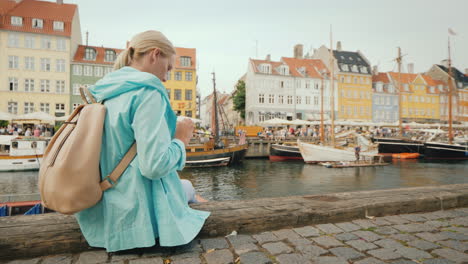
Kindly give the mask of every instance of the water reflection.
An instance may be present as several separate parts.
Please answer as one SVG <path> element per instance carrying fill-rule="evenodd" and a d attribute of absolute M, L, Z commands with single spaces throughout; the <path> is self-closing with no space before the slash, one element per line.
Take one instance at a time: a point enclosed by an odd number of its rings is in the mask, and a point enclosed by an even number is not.
<path fill-rule="evenodd" d="M 200 194 L 211 200 L 227 200 L 248 199 L 264 197 L 274 197 L 365 190 L 369 190 L 460 183 L 468 183 L 468 162 L 428 162 L 423 160 L 403 161 L 394 162 L 390 166 L 332 169 L 314 165 L 304 164 L 303 162 L 273 163 L 266 160 L 246 160 L 243 164 L 233 167 L 186 169 L 180 173 L 181 178 L 190 179 Z M 38 193 L 37 184 L 37 171 L 35 172 L 20 172 L 0 173 L 0 194 L 25 194 Z"/>

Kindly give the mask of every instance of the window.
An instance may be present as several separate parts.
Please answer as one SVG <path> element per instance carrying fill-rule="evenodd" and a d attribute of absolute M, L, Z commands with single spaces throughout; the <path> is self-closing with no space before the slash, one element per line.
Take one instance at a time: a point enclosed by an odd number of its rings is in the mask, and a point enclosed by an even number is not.
<path fill-rule="evenodd" d="M 54 21 L 53 24 L 53 29 L 56 31 L 63 31 L 64 29 L 64 22 L 60 21 Z"/>
<path fill-rule="evenodd" d="M 306 80 L 305 83 L 305 88 L 310 88 L 310 80 Z"/>
<path fill-rule="evenodd" d="M 79 76 L 83 75 L 82 74 L 83 67 L 80 65 L 73 65 L 73 74 Z"/>
<path fill-rule="evenodd" d="M 185 100 L 192 100 L 193 96 L 192 98 L 192 90 L 186 90 L 185 93 Z"/>
<path fill-rule="evenodd" d="M 23 58 L 25 59 L 25 69 L 28 70 L 34 70 L 35 66 L 34 59 L 34 57 L 27 57 Z"/>
<path fill-rule="evenodd" d="M 271 94 L 269 96 L 269 102 L 270 104 L 274 104 L 274 96 L 275 95 Z"/>
<path fill-rule="evenodd" d="M 404 91 L 408 92 L 409 90 L 409 85 L 407 84 L 403 84 L 404 90 Z"/>
<path fill-rule="evenodd" d="M 32 102 L 25 102 L 24 105 L 24 113 L 26 114 L 34 112 L 34 103 Z"/>
<path fill-rule="evenodd" d="M 60 59 L 56 60 L 56 72 L 65 72 L 65 60 L 63 59 Z"/>
<path fill-rule="evenodd" d="M 34 79 L 25 79 L 24 87 L 24 91 L 27 92 L 33 92 L 34 90 L 34 83 L 35 85 Z"/>
<path fill-rule="evenodd" d="M 185 110 L 185 116 L 188 117 L 192 117 L 192 111 L 191 110 L 187 110 L 186 112 Z"/>
<path fill-rule="evenodd" d="M 318 96 L 314 96 L 314 105 L 319 105 L 319 97 Z"/>
<path fill-rule="evenodd" d="M 287 99 L 287 104 L 292 104 L 293 99 L 292 96 L 288 96 Z"/>
<path fill-rule="evenodd" d="M 168 96 L 169 100 L 171 97 L 171 90 L 170 89 L 166 89 Z"/>
<path fill-rule="evenodd" d="M 354 72 L 358 72 L 358 69 L 356 65 L 353 65 L 352 68 L 353 73 Z"/>
<path fill-rule="evenodd" d="M 116 54 L 114 50 L 106 50 L 105 53 L 105 61 L 108 62 L 114 62 L 116 58 Z"/>
<path fill-rule="evenodd" d="M 171 73 L 172 72 L 168 71 L 166 76 L 166 80 L 171 80 Z"/>
<path fill-rule="evenodd" d="M 279 104 L 283 104 L 284 102 L 284 96 L 283 95 L 279 95 L 278 98 L 278 102 Z"/>
<path fill-rule="evenodd" d="M 93 67 L 91 66 L 84 66 L 84 76 L 92 76 L 93 72 Z"/>
<path fill-rule="evenodd" d="M 284 88 L 284 81 L 280 81 L 280 88 Z"/>
<path fill-rule="evenodd" d="M 279 71 L 281 75 L 289 75 L 289 67 L 284 65 L 283 65 L 279 67 Z"/>
<path fill-rule="evenodd" d="M 89 48 L 89 47 L 85 49 L 85 55 L 84 59 L 87 60 L 95 60 L 96 56 L 96 52 L 93 48 Z"/>
<path fill-rule="evenodd" d="M 264 103 L 264 94 L 259 94 L 259 103 Z"/>
<path fill-rule="evenodd" d="M 74 103 L 73 106 L 73 110 L 75 110 L 78 106 L 82 105 L 78 103 Z"/>
<path fill-rule="evenodd" d="M 51 68 L 51 66 L 50 59 L 48 58 L 41 58 L 41 71 L 43 71 L 50 72 Z"/>
<path fill-rule="evenodd" d="M 421 98 L 421 103 L 424 103 L 425 99 L 422 95 Z"/>
<path fill-rule="evenodd" d="M 178 71 L 176 71 L 174 75 L 174 79 L 178 81 L 181 81 L 182 79 L 182 72 Z"/>
<path fill-rule="evenodd" d="M 345 78 L 343 76 L 339 79 L 341 79 L 341 83 L 345 83 Z"/>
<path fill-rule="evenodd" d="M 180 89 L 174 89 L 174 100 L 182 100 L 182 90 Z"/>
<path fill-rule="evenodd" d="M 35 37 L 33 36 L 27 36 L 29 35 L 25 36 L 25 40 L 24 45 L 25 48 L 29 48 L 31 49 L 35 48 Z"/>
<path fill-rule="evenodd" d="M 8 36 L 8 47 L 19 47 L 19 35 L 15 33 L 9 33 Z"/>
<path fill-rule="evenodd" d="M 259 122 L 261 122 L 265 121 L 265 114 L 261 112 L 260 114 L 259 112 Z"/>
<path fill-rule="evenodd" d="M 57 44 L 56 47 L 58 51 L 66 51 L 66 40 L 61 38 L 57 38 L 56 43 Z"/>
<path fill-rule="evenodd" d="M 80 84 L 75 83 L 74 85 L 73 83 L 72 90 L 73 95 L 80 95 L 80 90 L 79 92 Z"/>
<path fill-rule="evenodd" d="M 192 81 L 192 72 L 186 72 L 185 75 L 185 80 L 188 81 Z"/>
<path fill-rule="evenodd" d="M 101 67 L 96 66 L 95 68 L 94 66 L 94 76 L 98 77 L 102 77 L 103 75 L 103 68 Z"/>
<path fill-rule="evenodd" d="M 48 103 L 40 103 L 40 111 L 45 113 L 49 113 L 50 104 Z"/>
<path fill-rule="evenodd" d="M 56 112 L 63 112 L 65 109 L 65 104 L 61 103 L 55 105 Z"/>
<path fill-rule="evenodd" d="M 105 74 L 107 74 L 113 71 L 113 68 L 107 67 L 105 69 Z"/>
<path fill-rule="evenodd" d="M 9 69 L 18 69 L 19 67 L 19 57 L 17 56 L 8 56 L 8 65 Z"/>
<path fill-rule="evenodd" d="M 310 96 L 306 96 L 305 98 L 306 102 L 304 102 L 308 105 L 309 105 L 311 101 L 311 97 Z"/>
<path fill-rule="evenodd" d="M 64 94 L 65 92 L 65 81 L 63 80 L 57 80 L 56 83 L 56 93 L 59 94 Z"/>
<path fill-rule="evenodd" d="M 368 73 L 367 67 L 363 66 L 361 66 L 361 72 L 364 73 Z"/>
<path fill-rule="evenodd" d="M 41 84 L 40 91 L 43 92 L 50 92 L 50 80 L 41 80 Z"/>
<path fill-rule="evenodd" d="M 9 80 L 9 91 L 18 91 L 18 79 L 14 77 L 10 77 Z"/>
<path fill-rule="evenodd" d="M 270 65 L 268 64 L 264 64 L 260 65 L 260 71 L 263 73 L 269 74 L 270 72 Z"/>
<path fill-rule="evenodd" d="M 32 26 L 33 28 L 37 28 L 42 29 L 43 27 L 43 20 L 41 19 L 33 18 L 32 21 Z"/>
<path fill-rule="evenodd" d="M 182 67 L 191 67 L 191 57 L 183 56 L 181 56 L 180 59 L 180 63 Z"/>
<path fill-rule="evenodd" d="M 41 48 L 44 49 L 51 49 L 51 38 L 49 37 L 42 37 L 41 42 Z"/>
<path fill-rule="evenodd" d="M 22 26 L 23 18 L 21 17 L 16 16 L 12 16 L 11 19 L 11 24 L 14 26 Z"/>
<path fill-rule="evenodd" d="M 342 66 L 342 70 L 345 71 L 349 71 L 349 69 L 348 65 L 344 64 Z"/>
<path fill-rule="evenodd" d="M 18 110 L 17 112 L 18 108 L 18 103 L 16 102 L 8 102 L 8 112 L 11 114 L 17 114 Z"/>

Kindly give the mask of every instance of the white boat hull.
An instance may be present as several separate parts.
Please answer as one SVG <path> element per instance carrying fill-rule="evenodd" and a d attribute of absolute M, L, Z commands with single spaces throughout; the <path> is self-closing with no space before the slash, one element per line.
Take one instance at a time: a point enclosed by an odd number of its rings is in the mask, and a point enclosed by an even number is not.
<path fill-rule="evenodd" d="M 308 163 L 328 162 L 333 161 L 356 161 L 355 153 L 352 151 L 343 150 L 331 147 L 323 146 L 300 142 L 297 142 L 302 156 L 305 162 Z"/>
<path fill-rule="evenodd" d="M 41 160 L 42 162 L 42 157 L 37 158 L 35 157 L 29 157 L 25 158 L 21 157 L 16 158 L 12 158 L 2 159 L 0 156 L 0 172 L 11 171 L 22 171 L 35 170 L 39 170 L 40 164 Z"/>

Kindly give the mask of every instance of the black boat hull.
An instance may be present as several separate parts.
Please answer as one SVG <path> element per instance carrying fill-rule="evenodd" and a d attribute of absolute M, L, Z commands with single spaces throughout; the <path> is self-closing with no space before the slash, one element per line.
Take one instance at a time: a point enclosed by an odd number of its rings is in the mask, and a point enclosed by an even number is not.
<path fill-rule="evenodd" d="M 269 161 L 279 161 L 298 160 L 303 160 L 303 159 L 298 146 L 287 146 L 283 145 L 273 144 L 270 147 Z"/>
<path fill-rule="evenodd" d="M 210 160 L 214 160 L 224 158 L 229 158 L 229 161 L 226 165 L 223 161 L 219 164 L 216 164 L 216 162 L 213 162 L 213 166 L 233 165 L 242 162 L 247 150 L 247 148 L 243 146 L 238 147 L 214 150 L 210 154 L 209 150 L 208 152 L 192 153 L 187 153 L 186 162 L 187 160 L 186 167 L 200 167 L 189 163 L 191 161 L 206 161 L 205 165 L 210 165 Z M 208 166 L 203 166 L 206 167 Z"/>
<path fill-rule="evenodd" d="M 468 160 L 468 146 L 456 145 L 447 144 L 443 143 L 435 143 L 429 142 L 431 143 L 425 143 L 425 153 L 424 157 L 427 159 L 438 159 L 459 160 Z"/>
<path fill-rule="evenodd" d="M 424 143 L 405 139 L 383 138 L 374 138 L 373 141 L 378 144 L 378 153 L 415 153 L 424 154 Z"/>

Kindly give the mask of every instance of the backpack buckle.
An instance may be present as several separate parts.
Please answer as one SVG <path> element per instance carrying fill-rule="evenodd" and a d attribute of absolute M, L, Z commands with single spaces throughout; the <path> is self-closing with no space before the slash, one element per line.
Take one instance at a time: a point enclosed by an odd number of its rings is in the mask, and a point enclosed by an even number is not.
<path fill-rule="evenodd" d="M 115 183 L 110 177 L 110 175 L 107 175 L 100 183 L 101 189 L 102 191 L 106 191 L 106 190 L 111 188 L 116 185 L 116 181 Z"/>

